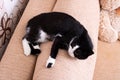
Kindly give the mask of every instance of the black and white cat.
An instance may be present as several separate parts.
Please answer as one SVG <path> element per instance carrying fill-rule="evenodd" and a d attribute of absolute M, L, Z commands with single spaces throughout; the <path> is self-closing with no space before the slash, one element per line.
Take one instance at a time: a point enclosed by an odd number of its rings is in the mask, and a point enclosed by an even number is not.
<path fill-rule="evenodd" d="M 55 60 L 58 53 L 59 48 L 67 50 L 69 55 L 72 57 L 75 57 L 79 59 L 86 59 L 86 58 L 94 53 L 93 50 L 93 45 L 86 29 L 75 19 L 71 16 L 65 13 L 57 12 L 51 12 L 49 13 L 43 13 L 34 17 L 31 19 L 29 21 L 26 28 L 26 32 L 25 36 L 24 36 L 22 41 L 23 45 L 24 53 L 26 56 L 31 55 L 29 54 L 37 55 L 41 52 L 40 47 L 39 47 L 41 43 L 48 41 L 53 41 L 53 44 L 51 50 L 50 55 L 47 61 L 46 66 L 48 68 L 53 67 L 54 63 L 55 65 Z"/>

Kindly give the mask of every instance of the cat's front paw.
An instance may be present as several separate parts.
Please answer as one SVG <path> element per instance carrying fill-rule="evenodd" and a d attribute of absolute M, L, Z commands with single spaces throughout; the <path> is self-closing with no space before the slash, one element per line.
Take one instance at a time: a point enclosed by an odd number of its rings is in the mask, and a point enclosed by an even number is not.
<path fill-rule="evenodd" d="M 27 56 L 31 54 L 31 49 L 29 45 L 27 40 L 25 39 L 23 39 L 22 42 L 24 54 Z"/>
<path fill-rule="evenodd" d="M 48 60 L 47 59 L 46 67 L 49 68 L 53 67 L 55 63 L 55 59 L 50 56 Z"/>

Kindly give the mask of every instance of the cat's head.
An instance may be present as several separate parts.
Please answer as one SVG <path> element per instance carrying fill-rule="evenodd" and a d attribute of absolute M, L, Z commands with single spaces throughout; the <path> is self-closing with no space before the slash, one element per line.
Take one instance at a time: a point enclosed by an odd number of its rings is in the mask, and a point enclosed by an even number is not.
<path fill-rule="evenodd" d="M 72 38 L 72 39 L 69 44 L 68 50 L 68 54 L 72 57 L 75 57 L 79 59 L 85 59 L 89 56 L 95 53 L 93 51 L 93 46 L 91 41 L 88 35 L 87 36 L 85 35 L 82 37 L 76 37 Z"/>

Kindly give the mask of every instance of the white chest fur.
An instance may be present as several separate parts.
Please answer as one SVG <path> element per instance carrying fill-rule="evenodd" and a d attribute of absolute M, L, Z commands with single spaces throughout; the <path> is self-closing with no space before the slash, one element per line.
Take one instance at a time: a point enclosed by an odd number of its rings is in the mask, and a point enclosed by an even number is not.
<path fill-rule="evenodd" d="M 47 38 L 49 38 L 49 34 L 48 36 L 47 33 L 46 33 L 42 30 L 40 30 L 40 37 L 39 35 L 40 39 L 39 37 L 38 42 L 44 42 L 48 41 Z"/>

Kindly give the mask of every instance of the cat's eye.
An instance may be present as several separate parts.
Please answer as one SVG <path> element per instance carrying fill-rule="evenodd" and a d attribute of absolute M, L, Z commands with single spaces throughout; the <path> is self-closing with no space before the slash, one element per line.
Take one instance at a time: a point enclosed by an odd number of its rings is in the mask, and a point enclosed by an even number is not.
<path fill-rule="evenodd" d="M 75 53 L 77 55 L 81 53 L 81 51 L 82 50 L 79 49 L 75 50 L 74 54 Z"/>

